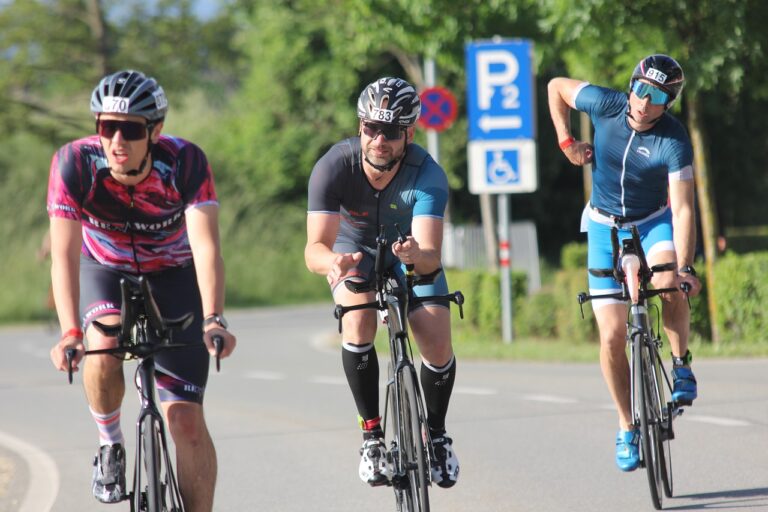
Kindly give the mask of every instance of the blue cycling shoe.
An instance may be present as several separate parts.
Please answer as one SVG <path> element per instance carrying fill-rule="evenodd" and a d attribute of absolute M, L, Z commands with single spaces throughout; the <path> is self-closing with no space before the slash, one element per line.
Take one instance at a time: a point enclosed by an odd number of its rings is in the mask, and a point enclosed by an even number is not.
<path fill-rule="evenodd" d="M 693 400 L 697 398 L 697 383 L 694 375 L 690 368 L 685 366 L 673 367 L 672 374 L 674 382 L 673 386 L 672 399 L 682 405 L 691 405 Z"/>
<path fill-rule="evenodd" d="M 621 430 L 617 433 L 616 442 L 616 463 L 621 470 L 626 472 L 633 471 L 638 468 L 640 462 L 639 455 L 639 449 L 640 433 L 636 430 L 627 431 Z"/>

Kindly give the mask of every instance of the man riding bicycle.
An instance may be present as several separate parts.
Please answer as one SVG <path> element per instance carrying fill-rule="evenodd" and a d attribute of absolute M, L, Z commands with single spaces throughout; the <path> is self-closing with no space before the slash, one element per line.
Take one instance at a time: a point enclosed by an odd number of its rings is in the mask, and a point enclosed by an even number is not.
<path fill-rule="evenodd" d="M 580 166 L 593 161 L 593 186 L 591 198 L 582 215 L 582 231 L 588 232 L 588 268 L 609 268 L 613 267 L 610 231 L 614 225 L 620 228 L 620 238 L 631 237 L 628 226 L 637 225 L 649 265 L 677 261 L 678 271 L 656 273 L 651 281 L 655 288 L 679 288 L 684 281 L 691 286 L 690 296 L 698 295 L 700 284 L 693 267 L 696 234 L 694 205 L 693 150 L 684 126 L 668 112 L 684 88 L 684 75 L 681 66 L 669 56 L 657 54 L 641 59 L 631 75 L 628 94 L 568 78 L 553 78 L 548 85 L 549 108 L 561 149 L 572 164 Z M 630 371 L 625 349 L 627 304 L 613 299 L 592 300 L 600 336 L 600 360 L 602 372 L 618 412 L 620 428 L 616 441 L 616 462 L 620 469 L 630 472 L 639 466 L 639 434 L 634 430 L 630 404 Z M 672 350 L 673 400 L 688 405 L 697 397 L 697 382 L 690 368 L 691 354 L 688 348 L 690 313 L 683 293 L 662 294 L 662 319 Z M 573 137 L 570 128 L 570 108 L 588 113 L 594 126 L 594 147 Z M 614 279 L 589 276 L 590 294 L 620 292 L 620 285 Z"/>
<path fill-rule="evenodd" d="M 406 264 L 414 264 L 416 274 L 430 274 L 440 270 L 444 212 L 448 196 L 447 177 L 442 169 L 423 148 L 413 143 L 414 127 L 420 113 L 420 99 L 414 87 L 403 79 L 387 77 L 375 81 L 364 88 L 358 99 L 359 136 L 343 140 L 332 147 L 315 165 L 309 182 L 307 227 L 306 266 L 313 272 L 327 276 L 336 303 L 350 305 L 373 301 L 373 292 L 356 294 L 345 288 L 344 280 L 367 281 L 374 278 L 373 266 L 379 225 L 385 225 L 392 250 L 386 266 L 402 279 Z M 446 434 L 445 421 L 456 372 L 456 364 L 451 342 L 450 313 L 447 302 L 411 302 L 409 321 L 422 358 L 420 377 L 436 459 L 431 478 L 441 487 L 451 487 L 457 480 L 459 468 L 450 437 Z M 363 437 L 359 475 L 363 481 L 372 485 L 386 484 L 390 476 L 379 411 L 379 365 L 374 344 L 377 322 L 376 311 L 366 309 L 348 312 L 342 318 L 342 364 L 358 411 Z M 445 276 L 440 272 L 433 284 L 414 286 L 415 296 L 432 296 L 449 292 Z M 396 222 L 408 236 L 403 243 L 397 242 Z"/>
<path fill-rule="evenodd" d="M 168 105 L 163 89 L 154 79 L 129 69 L 105 76 L 91 93 L 91 112 L 95 115 L 97 134 L 67 143 L 52 157 L 47 204 L 50 221 L 53 292 L 63 337 L 50 351 L 55 368 L 67 371 L 66 349 L 76 349 L 73 365 L 76 369 L 84 354 L 84 334 L 90 350 L 117 346 L 116 338 L 106 336 L 91 324 L 95 320 L 108 325 L 119 323 L 121 307 L 120 278 L 135 282 L 140 274 L 148 279 L 162 317 L 176 318 L 192 311 L 195 320 L 173 341 L 197 345 L 190 348 L 156 355 L 158 392 L 176 449 L 180 489 L 188 511 L 212 511 L 216 474 L 216 452 L 205 422 L 202 405 L 208 374 L 209 354 L 215 354 L 211 336 L 218 335 L 224 339 L 221 357 L 229 356 L 237 344 L 223 317 L 224 297 L 224 272 L 218 232 L 218 204 L 211 171 L 203 150 L 188 141 L 161 133 Z M 125 389 L 122 360 L 107 355 L 89 356 L 84 363 L 84 385 L 89 407 L 99 432 L 100 446 L 94 462 L 93 495 L 102 502 L 113 503 L 124 499 L 126 491 L 124 438 L 120 424 L 120 410 Z"/>

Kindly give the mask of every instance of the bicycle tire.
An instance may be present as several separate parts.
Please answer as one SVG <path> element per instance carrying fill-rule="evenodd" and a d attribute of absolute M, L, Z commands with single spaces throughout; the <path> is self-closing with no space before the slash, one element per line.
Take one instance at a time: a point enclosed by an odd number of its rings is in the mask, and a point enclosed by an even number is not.
<path fill-rule="evenodd" d="M 657 394 L 658 399 L 657 406 L 660 412 L 659 447 L 659 464 L 661 472 L 661 477 L 665 496 L 669 498 L 673 497 L 673 481 L 671 447 L 671 441 L 674 437 L 672 423 L 673 419 L 671 405 L 666 399 L 665 384 L 667 382 L 663 373 L 663 367 L 661 363 L 659 354 L 657 350 L 653 350 L 654 362 L 654 371 Z M 671 398 L 671 389 L 667 388 Z"/>
<path fill-rule="evenodd" d="M 663 487 L 661 475 L 659 451 L 659 420 L 657 416 L 658 409 L 654 409 L 654 377 L 652 371 L 650 351 L 644 333 L 637 332 L 634 342 L 635 388 L 639 421 L 642 460 L 646 469 L 652 501 L 655 508 L 661 511 L 662 505 Z"/>
<path fill-rule="evenodd" d="M 146 415 L 141 422 L 141 436 L 142 440 L 144 465 L 147 479 L 144 500 L 145 507 L 141 509 L 150 512 L 166 512 L 163 494 L 163 483 L 161 475 L 161 445 L 159 427 L 154 417 L 150 415 Z"/>
<path fill-rule="evenodd" d="M 401 410 L 397 412 L 401 415 L 399 438 L 400 442 L 400 456 L 407 475 L 407 484 L 405 488 L 405 504 L 408 508 L 404 509 L 403 512 L 429 512 L 428 483 L 428 468 L 424 435 L 418 407 L 417 381 L 413 367 L 406 367 L 397 375 L 400 382 L 400 404 Z"/>

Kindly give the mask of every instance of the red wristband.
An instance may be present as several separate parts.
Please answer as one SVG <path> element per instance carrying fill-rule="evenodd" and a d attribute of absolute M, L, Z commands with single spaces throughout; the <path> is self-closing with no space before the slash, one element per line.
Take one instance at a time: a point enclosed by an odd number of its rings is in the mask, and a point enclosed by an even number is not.
<path fill-rule="evenodd" d="M 561 150 L 563 150 L 563 151 L 569 147 L 575 142 L 575 138 L 571 136 L 571 137 L 568 138 L 558 143 Z"/>
<path fill-rule="evenodd" d="M 64 339 L 68 337 L 75 337 L 81 340 L 82 340 L 84 335 L 83 331 L 79 328 L 77 327 L 73 327 L 75 328 L 71 328 L 62 334 L 61 339 Z"/>

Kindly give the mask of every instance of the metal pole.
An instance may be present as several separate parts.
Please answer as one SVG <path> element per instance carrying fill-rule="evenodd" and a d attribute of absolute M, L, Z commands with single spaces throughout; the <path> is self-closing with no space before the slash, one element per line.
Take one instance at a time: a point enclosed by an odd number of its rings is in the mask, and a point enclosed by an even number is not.
<path fill-rule="evenodd" d="M 513 339 L 513 334 L 512 323 L 513 313 L 511 287 L 510 262 L 510 248 L 509 241 L 510 225 L 509 221 L 510 213 L 509 194 L 498 194 L 499 257 L 501 300 L 502 338 L 505 343 L 511 343 Z"/>

